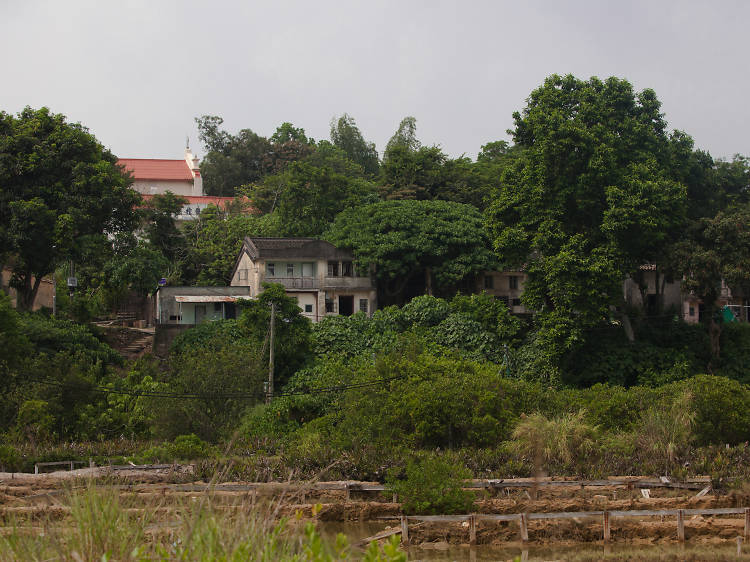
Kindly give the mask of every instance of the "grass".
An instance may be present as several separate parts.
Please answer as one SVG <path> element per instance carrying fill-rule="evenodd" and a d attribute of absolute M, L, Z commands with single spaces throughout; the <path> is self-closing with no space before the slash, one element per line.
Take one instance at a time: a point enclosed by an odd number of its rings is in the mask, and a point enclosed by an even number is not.
<path fill-rule="evenodd" d="M 116 489 L 87 487 L 80 490 L 69 490 L 61 500 L 67 514 L 62 517 L 43 516 L 40 520 L 21 515 L 7 516 L 1 521 L 4 531 L 0 537 L 0 560 L 7 561 L 143 561 L 303 561 L 320 562 L 361 559 L 370 562 L 394 562 L 406 560 L 395 542 L 379 547 L 373 544 L 366 552 L 354 553 L 343 535 L 331 544 L 326 543 L 317 532 L 314 523 L 302 521 L 300 516 L 288 519 L 278 517 L 280 503 L 254 504 L 214 505 L 209 492 L 166 507 L 158 502 L 139 506 L 135 497 L 120 494 Z"/>

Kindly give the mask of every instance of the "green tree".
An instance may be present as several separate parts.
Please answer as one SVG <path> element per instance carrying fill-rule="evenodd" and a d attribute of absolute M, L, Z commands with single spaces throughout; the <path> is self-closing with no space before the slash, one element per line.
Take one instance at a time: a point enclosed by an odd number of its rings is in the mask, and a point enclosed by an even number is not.
<path fill-rule="evenodd" d="M 348 177 L 335 171 L 329 167 L 318 167 L 306 162 L 292 163 L 286 173 L 286 186 L 279 199 L 278 210 L 279 219 L 287 235 L 292 236 L 318 236 L 326 230 L 339 212 L 347 208 L 356 207 L 369 199 L 371 201 L 375 196 L 374 186 L 366 180 Z"/>
<path fill-rule="evenodd" d="M 325 237 L 337 246 L 353 250 L 361 271 L 366 271 L 374 265 L 376 275 L 381 282 L 401 286 L 397 292 L 402 294 L 407 282 L 416 277 L 423 279 L 426 294 L 433 294 L 433 288 L 447 291 L 455 287 L 468 276 L 480 271 L 492 268 L 495 264 L 480 214 L 473 206 L 443 201 L 423 201 L 395 200 L 371 204 L 355 209 L 348 209 L 339 214 Z"/>
<path fill-rule="evenodd" d="M 204 115 L 195 119 L 199 133 L 199 137 L 207 152 L 201 163 L 204 188 L 207 194 L 221 196 L 235 196 L 235 188 L 261 179 L 266 173 L 267 162 L 264 158 L 271 149 L 270 141 L 248 129 L 244 129 L 234 136 L 220 128 L 224 120 L 217 116 Z"/>
<path fill-rule="evenodd" d="M 15 116 L 0 111 L 0 240 L 4 245 L 2 254 L 13 256 L 13 275 L 10 283 L 18 292 L 18 307 L 23 310 L 31 309 L 43 276 L 51 273 L 58 264 L 68 260 L 78 261 L 82 258 L 84 245 L 93 238 L 103 241 L 109 235 L 134 229 L 137 220 L 134 210 L 141 197 L 129 187 L 131 182 L 117 165 L 117 159 L 97 141 L 82 125 L 67 123 L 63 115 L 50 112 L 47 108 L 36 110 L 28 107 Z"/>
<path fill-rule="evenodd" d="M 182 264 L 182 275 L 186 282 L 193 283 L 202 286 L 225 286 L 230 284 L 232 269 L 245 236 L 279 236 L 283 234 L 276 215 L 271 214 L 259 216 L 254 214 L 247 214 L 243 211 L 235 212 L 210 205 L 194 220 L 185 225 L 184 230 L 185 238 L 188 244 L 185 258 Z"/>
<path fill-rule="evenodd" d="M 671 257 L 674 269 L 683 273 L 683 286 L 701 299 L 705 308 L 704 321 L 708 324 L 713 360 L 718 360 L 720 356 L 721 325 L 717 318 L 715 304 L 721 293 L 723 281 L 730 289 L 740 294 L 750 294 L 750 272 L 747 268 L 747 264 L 750 259 L 750 208 L 742 205 L 733 209 L 718 212 L 715 217 L 701 219 L 691 224 L 683 239 L 672 247 Z"/>
<path fill-rule="evenodd" d="M 398 146 L 403 147 L 412 152 L 419 150 L 421 144 L 416 135 L 416 119 L 411 116 L 407 116 L 401 121 L 397 130 L 387 144 L 385 152 L 386 156 L 393 149 Z"/>
<path fill-rule="evenodd" d="M 144 231 L 150 244 L 160 252 L 170 262 L 174 264 L 183 257 L 185 250 L 185 239 L 183 234 L 177 226 L 176 220 L 187 200 L 168 191 L 163 194 L 154 195 L 148 202 L 144 211 L 145 222 Z"/>
<path fill-rule="evenodd" d="M 310 357 L 311 323 L 302 313 L 295 299 L 288 297 L 282 285 L 265 283 L 262 293 L 254 300 L 246 304 L 237 324 L 245 337 L 260 342 L 269 341 L 271 303 L 275 309 L 275 373 L 276 389 L 281 388 L 297 370 L 301 368 Z"/>
<path fill-rule="evenodd" d="M 356 124 L 354 118 L 345 113 L 341 117 L 332 119 L 330 132 L 331 142 L 337 147 L 344 151 L 350 160 L 360 165 L 364 171 L 369 176 L 376 176 L 380 169 L 378 153 L 374 143 L 366 141 Z"/>
<path fill-rule="evenodd" d="M 635 94 L 629 82 L 615 78 L 581 80 L 553 75 L 531 94 L 524 112 L 515 114 L 514 142 L 521 148 L 518 155 L 504 171 L 487 213 L 488 223 L 493 231 L 495 248 L 502 262 L 511 266 L 525 266 L 528 277 L 523 298 L 527 307 L 540 311 L 537 322 L 542 332 L 540 341 L 550 346 L 553 359 L 583 341 L 583 330 L 607 319 L 611 305 L 621 304 L 621 281 L 640 265 L 658 259 L 684 218 L 685 187 L 672 175 L 670 146 L 660 105 L 652 89 Z"/>
<path fill-rule="evenodd" d="M 286 122 L 281 125 L 270 139 L 261 136 L 248 129 L 242 129 L 235 136 L 221 129 L 224 120 L 219 116 L 205 115 L 195 119 L 199 132 L 199 137 L 207 152 L 201 163 L 205 191 L 210 195 L 233 196 L 238 195 L 238 188 L 258 182 L 266 176 L 283 171 L 289 163 L 304 158 L 314 151 L 313 141 L 305 136 L 304 129 L 294 127 L 291 123 Z"/>

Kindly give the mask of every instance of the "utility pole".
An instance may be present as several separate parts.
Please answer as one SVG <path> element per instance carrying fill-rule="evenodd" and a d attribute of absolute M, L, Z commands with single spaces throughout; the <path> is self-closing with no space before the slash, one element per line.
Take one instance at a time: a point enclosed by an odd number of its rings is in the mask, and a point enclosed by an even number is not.
<path fill-rule="evenodd" d="M 268 381 L 268 385 L 266 399 L 266 404 L 270 404 L 274 391 L 274 337 L 275 315 L 275 305 L 272 301 L 271 305 L 269 345 L 269 360 Z"/>

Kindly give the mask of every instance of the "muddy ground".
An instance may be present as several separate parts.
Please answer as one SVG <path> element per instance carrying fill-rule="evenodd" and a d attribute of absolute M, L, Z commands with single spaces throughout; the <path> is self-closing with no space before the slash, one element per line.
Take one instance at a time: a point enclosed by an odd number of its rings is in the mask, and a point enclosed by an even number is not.
<path fill-rule="evenodd" d="M 351 491 L 348 500 L 344 490 L 317 490 L 305 483 L 224 483 L 213 485 L 195 480 L 189 467 L 172 467 L 159 470 L 132 470 L 116 472 L 99 468 L 36 475 L 0 473 L 0 520 L 26 521 L 31 526 L 37 521 L 65 519 L 69 512 L 66 497 L 71 489 L 84 489 L 92 484 L 116 491 L 124 508 L 135 513 L 146 510 L 167 520 L 174 512 L 185 510 L 195 501 L 209 501 L 214 509 L 233 511 L 264 509 L 278 516 L 300 516 L 325 522 L 376 521 L 395 529 L 402 505 L 393 502 L 390 494 Z M 651 489 L 649 498 L 644 497 L 638 489 L 629 491 L 624 487 L 543 487 L 535 500 L 525 489 L 514 489 L 494 495 L 484 491 L 477 492 L 476 513 L 501 514 L 614 510 L 645 510 L 750 507 L 750 491 L 740 488 L 719 494 L 711 492 L 698 498 L 695 490 Z M 603 532 L 601 518 L 579 518 L 572 520 L 531 520 L 528 526 L 529 542 L 535 544 L 565 544 L 602 542 Z M 632 544 L 657 544 L 678 542 L 675 517 L 611 518 L 611 542 Z M 744 518 L 740 516 L 695 517 L 685 519 L 685 538 L 690 543 L 711 544 L 734 540 L 744 532 Z M 410 523 L 409 537 L 411 544 L 467 544 L 470 540 L 468 523 Z M 477 524 L 476 541 L 478 545 L 506 545 L 520 542 L 519 522 L 492 522 L 479 520 Z"/>

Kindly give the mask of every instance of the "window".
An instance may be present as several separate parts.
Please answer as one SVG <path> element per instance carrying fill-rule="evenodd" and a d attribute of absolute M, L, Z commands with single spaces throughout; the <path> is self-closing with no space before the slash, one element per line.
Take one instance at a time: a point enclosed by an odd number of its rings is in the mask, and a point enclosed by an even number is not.
<path fill-rule="evenodd" d="M 518 277 L 516 276 L 511 276 L 507 279 L 509 279 L 509 288 L 512 290 L 517 290 L 518 288 Z"/>
<path fill-rule="evenodd" d="M 485 275 L 484 278 L 484 288 L 487 289 L 493 289 L 494 287 L 494 277 L 491 275 Z"/>
<path fill-rule="evenodd" d="M 521 302 L 520 298 L 513 298 L 512 301 L 512 306 L 521 306 Z"/>
<path fill-rule="evenodd" d="M 238 272 L 238 279 L 241 280 L 247 280 L 248 278 L 248 270 L 246 269 L 240 269 Z"/>
<path fill-rule="evenodd" d="M 218 302 L 214 303 L 214 311 L 216 312 L 220 312 L 222 309 L 222 303 Z"/>
<path fill-rule="evenodd" d="M 312 313 L 313 311 L 313 305 L 311 304 L 305 304 L 305 310 L 304 308 L 305 313 Z"/>
<path fill-rule="evenodd" d="M 314 265 L 311 261 L 310 263 L 302 263 L 302 276 L 305 277 L 313 277 L 314 275 Z"/>
<path fill-rule="evenodd" d="M 275 263 L 268 263 L 267 262 L 266 267 L 267 276 L 271 277 L 275 277 Z"/>
<path fill-rule="evenodd" d="M 190 207 L 186 207 L 184 210 L 184 213 L 187 215 L 192 215 L 192 209 Z"/>
<path fill-rule="evenodd" d="M 368 307 L 369 303 L 368 304 L 368 299 L 359 299 L 359 310 L 365 313 L 369 312 L 368 311 Z"/>
<path fill-rule="evenodd" d="M 195 208 L 195 213 L 196 215 L 200 215 L 201 209 L 198 207 Z"/>
<path fill-rule="evenodd" d="M 693 306 L 690 306 L 689 309 L 689 316 L 691 317 L 695 316 L 695 310 Z"/>
<path fill-rule="evenodd" d="M 342 262 L 342 276 L 346 277 L 350 277 L 353 276 L 353 271 L 352 262 L 350 261 L 345 261 L 347 262 Z"/>
<path fill-rule="evenodd" d="M 287 263 L 286 269 L 286 273 L 287 277 L 294 277 L 295 270 L 294 265 L 293 263 Z"/>
<path fill-rule="evenodd" d="M 329 261 L 328 264 L 328 277 L 338 277 L 339 275 L 339 263 L 337 262 L 333 262 Z"/>
<path fill-rule="evenodd" d="M 326 313 L 333 313 L 334 311 L 334 302 L 332 298 L 326 297 L 325 302 L 325 307 Z"/>

